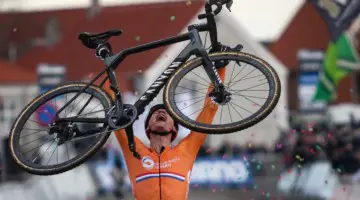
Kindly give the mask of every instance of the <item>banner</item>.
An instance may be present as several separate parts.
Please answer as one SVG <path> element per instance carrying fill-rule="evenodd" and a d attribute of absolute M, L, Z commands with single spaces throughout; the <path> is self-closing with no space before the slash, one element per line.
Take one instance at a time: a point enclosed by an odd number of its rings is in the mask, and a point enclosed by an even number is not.
<path fill-rule="evenodd" d="M 322 50 L 312 49 L 300 49 L 297 54 L 298 64 L 300 73 L 299 76 L 298 85 L 299 111 L 303 114 L 315 114 L 319 113 L 320 114 L 324 112 L 327 105 L 327 101 L 319 101 L 313 102 L 312 99 L 316 92 L 316 88 L 319 81 L 319 71 L 322 66 L 324 58 L 324 53 Z"/>
<path fill-rule="evenodd" d="M 195 186 L 204 187 L 212 186 L 216 185 L 220 185 L 225 188 L 227 187 L 248 185 L 252 183 L 252 178 L 248 164 L 240 158 L 227 159 L 215 158 L 210 158 L 206 159 L 200 159 L 195 162 L 191 173 L 190 184 Z"/>
<path fill-rule="evenodd" d="M 351 24 L 354 19 L 359 15 L 360 11 L 360 0 L 311 0 L 311 2 L 316 9 L 319 13 L 327 25 L 330 33 L 332 42 L 336 42 L 342 34 Z"/>

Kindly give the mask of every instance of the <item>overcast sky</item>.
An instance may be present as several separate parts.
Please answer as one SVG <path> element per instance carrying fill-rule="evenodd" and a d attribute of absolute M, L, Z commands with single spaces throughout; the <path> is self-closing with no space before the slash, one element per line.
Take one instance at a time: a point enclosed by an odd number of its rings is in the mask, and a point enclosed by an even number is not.
<path fill-rule="evenodd" d="M 276 40 L 304 2 L 306 0 L 234 0 L 232 12 L 255 39 L 263 41 L 270 40 Z M 0 0 L 0 11 L 5 11 L 10 9 L 25 10 L 23 11 L 35 10 L 64 9 L 86 7 L 90 5 L 91 0 Z M 163 2 L 166 0 L 99 0 L 103 6 L 108 6 L 144 2 Z M 179 0 L 172 0 L 175 1 Z"/>

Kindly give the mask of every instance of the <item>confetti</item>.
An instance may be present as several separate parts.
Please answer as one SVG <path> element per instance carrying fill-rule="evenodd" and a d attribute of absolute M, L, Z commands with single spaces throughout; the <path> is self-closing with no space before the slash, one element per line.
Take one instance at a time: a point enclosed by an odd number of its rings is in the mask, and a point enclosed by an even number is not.
<path fill-rule="evenodd" d="M 208 153 L 212 151 L 209 147 L 206 151 L 206 153 Z"/>
<path fill-rule="evenodd" d="M 13 30 L 11 31 L 16 32 L 17 30 L 17 28 L 13 28 Z"/>
<path fill-rule="evenodd" d="M 318 145 L 316 145 L 316 149 L 319 150 L 321 150 L 321 147 Z"/>
<path fill-rule="evenodd" d="M 92 78 L 94 74 L 95 73 L 90 73 L 88 76 L 88 78 Z"/>
<path fill-rule="evenodd" d="M 190 6 L 192 4 L 191 0 L 188 0 L 186 3 L 187 6 Z"/>
<path fill-rule="evenodd" d="M 268 193 L 270 192 L 266 193 L 266 197 L 270 197 L 270 193 Z"/>
<path fill-rule="evenodd" d="M 175 16 L 171 16 L 170 19 L 172 21 L 174 21 L 176 17 Z"/>
<path fill-rule="evenodd" d="M 315 154 L 315 151 L 311 148 L 309 148 L 310 153 Z"/>
<path fill-rule="evenodd" d="M 257 170 L 260 170 L 261 169 L 261 165 L 258 164 L 257 166 Z"/>
<path fill-rule="evenodd" d="M 275 169 L 275 165 L 271 165 L 273 171 Z"/>
<path fill-rule="evenodd" d="M 252 144 L 250 142 L 248 145 L 249 148 L 252 148 Z"/>
<path fill-rule="evenodd" d="M 135 39 L 136 41 L 140 41 L 140 36 L 136 36 Z"/>
<path fill-rule="evenodd" d="M 279 149 L 282 148 L 282 144 L 277 144 L 277 148 Z"/>
<path fill-rule="evenodd" d="M 214 189 L 213 187 L 212 192 L 215 193 L 216 191 L 215 187 Z"/>
<path fill-rule="evenodd" d="M 142 73 L 142 70 L 139 70 L 136 72 L 141 73 Z"/>
<path fill-rule="evenodd" d="M 353 91 L 353 89 L 348 90 L 350 91 L 351 94 Z"/>
<path fill-rule="evenodd" d="M 305 160 L 298 155 L 296 155 L 296 158 L 301 161 Z"/>

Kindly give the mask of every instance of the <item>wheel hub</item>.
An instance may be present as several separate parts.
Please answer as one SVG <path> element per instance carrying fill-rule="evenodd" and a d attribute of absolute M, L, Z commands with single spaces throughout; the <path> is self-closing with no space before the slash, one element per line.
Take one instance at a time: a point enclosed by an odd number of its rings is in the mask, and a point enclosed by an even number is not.
<path fill-rule="evenodd" d="M 51 135 L 56 134 L 55 137 L 55 139 L 58 145 L 62 145 L 63 144 L 67 141 L 71 140 L 75 135 L 76 134 L 77 126 L 76 124 L 71 124 L 68 122 L 65 122 L 61 123 L 53 123 L 49 125 L 50 127 L 49 134 Z"/>
<path fill-rule="evenodd" d="M 215 91 L 213 90 L 209 95 L 213 102 L 218 104 L 221 105 L 225 105 L 231 101 L 231 93 L 230 93 L 224 89 L 222 90 L 224 91 Z"/>

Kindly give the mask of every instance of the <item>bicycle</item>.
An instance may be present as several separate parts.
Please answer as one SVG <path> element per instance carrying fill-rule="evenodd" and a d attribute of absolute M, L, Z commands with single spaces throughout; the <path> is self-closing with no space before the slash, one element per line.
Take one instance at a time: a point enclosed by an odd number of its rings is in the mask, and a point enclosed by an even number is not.
<path fill-rule="evenodd" d="M 121 129 L 125 129 L 128 139 L 129 148 L 135 157 L 141 159 L 136 150 L 133 132 L 133 124 L 145 110 L 146 106 L 159 94 L 160 90 L 164 87 L 163 99 L 168 113 L 181 125 L 191 130 L 209 134 L 227 134 L 245 129 L 256 124 L 269 115 L 276 105 L 279 99 L 281 91 L 280 81 L 276 72 L 267 62 L 253 55 L 241 52 L 243 45 L 237 45 L 234 49 L 218 42 L 215 18 L 221 11 L 224 4 L 230 10 L 233 0 L 211 0 L 205 3 L 205 13 L 198 16 L 199 19 L 206 19 L 208 23 L 189 25 L 187 33 L 123 50 L 116 54 L 112 52 L 111 44 L 107 41 L 112 37 L 121 35 L 122 30 L 113 30 L 97 34 L 93 34 L 85 32 L 79 35 L 82 44 L 91 49 L 96 49 L 96 56 L 104 62 L 105 69 L 88 82 L 66 83 L 40 95 L 25 107 L 14 122 L 10 134 L 10 145 L 11 154 L 17 164 L 27 172 L 38 175 L 51 175 L 61 173 L 74 168 L 86 161 L 102 147 L 112 132 Z M 116 76 L 114 72 L 121 62 L 129 55 L 172 44 L 191 40 L 186 47 L 168 67 L 133 105 L 123 103 Z M 232 123 L 224 124 L 204 124 L 190 118 L 189 114 L 183 114 L 176 104 L 176 88 L 187 74 L 194 74 L 197 69 L 204 70 L 210 81 L 205 85 L 208 92 L 203 94 L 211 98 L 211 102 L 221 106 L 220 123 L 222 119 L 223 108 L 227 106 Z M 235 70 L 235 65 L 239 65 L 242 70 L 238 74 L 247 66 L 252 65 L 263 74 L 257 76 L 263 76 L 268 82 L 269 90 L 257 90 L 261 91 L 269 91 L 268 97 L 263 97 L 265 102 L 258 111 L 245 118 L 239 113 L 242 119 L 233 122 L 230 109 L 234 110 L 235 106 L 241 107 L 231 100 L 239 96 L 245 100 L 251 97 L 243 95 L 244 90 L 230 90 L 231 86 L 250 77 L 236 80 L 231 80 Z M 70 159 L 73 153 L 67 152 L 77 144 L 68 146 L 68 144 L 84 139 L 94 143 L 81 154 Z M 45 135 L 37 140 L 49 137 L 52 141 L 45 150 L 44 144 L 50 143 L 49 139 L 43 144 L 24 153 L 26 146 L 34 141 L 28 139 L 32 135 L 46 132 Z M 38 113 L 37 109 L 48 114 L 48 126 L 44 129 L 35 129 L 26 127 L 27 120 L 36 124 L 31 127 L 37 127 Z M 229 82 L 226 86 L 219 77 L 218 69 L 224 67 L 230 67 L 229 63 L 235 61 Z M 210 32 L 211 48 L 208 53 L 203 45 L 199 32 Z M 55 141 L 55 147 L 46 164 L 51 161 L 55 164 L 44 165 L 44 156 L 49 155 L 48 151 Z M 59 101 L 61 108 L 50 111 L 43 107 L 55 105 L 47 102 L 54 101 L 56 106 Z M 104 109 L 92 112 L 95 108 L 94 103 L 90 103 L 93 99 L 98 100 Z M 103 86 L 108 80 L 114 97 L 103 90 Z M 23 129 L 37 130 L 36 132 L 20 137 Z M 76 103 L 78 97 L 83 99 L 88 96 L 86 103 Z M 81 114 L 86 110 L 88 105 L 92 106 L 88 114 Z M 56 162 L 51 160 L 55 150 L 57 155 Z M 83 116 L 92 114 L 97 117 L 87 118 Z M 59 163 L 59 158 L 64 160 L 67 154 L 68 160 Z M 26 145 L 19 145 L 22 140 L 27 141 Z M 68 95 L 72 96 L 68 102 L 64 103 L 64 99 L 68 100 Z M 94 84 L 99 78 L 101 80 L 99 85 Z M 92 128 L 84 129 L 84 123 Z M 68 117 L 66 110 L 72 108 Z M 24 157 L 31 152 L 31 158 Z M 44 152 L 43 156 L 38 156 L 39 152 Z M 193 59 L 189 59 L 193 55 L 197 57 Z M 187 80 L 195 82 L 195 78 Z M 62 112 L 66 117 L 60 117 Z M 211 9 L 214 4 L 216 9 Z M 200 79 L 205 77 L 199 75 Z M 100 117 L 99 112 L 103 112 Z"/>

